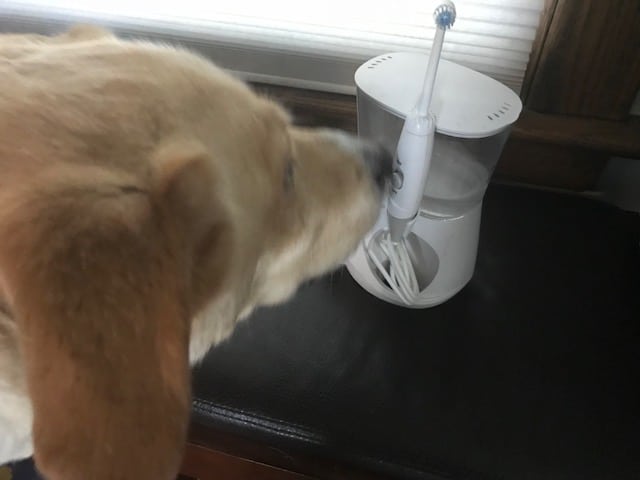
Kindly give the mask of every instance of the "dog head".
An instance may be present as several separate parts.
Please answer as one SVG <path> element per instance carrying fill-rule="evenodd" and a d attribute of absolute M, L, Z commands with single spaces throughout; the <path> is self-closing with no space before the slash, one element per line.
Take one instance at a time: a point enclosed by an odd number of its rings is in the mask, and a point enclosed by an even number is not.
<path fill-rule="evenodd" d="M 255 97 L 255 106 L 244 109 L 234 131 L 212 132 L 213 136 L 236 137 L 226 145 L 232 152 L 218 153 L 225 161 L 217 164 L 217 176 L 222 194 L 215 200 L 225 206 L 227 222 L 226 227 L 234 239 L 228 246 L 227 259 L 233 263 L 226 271 L 231 278 L 230 285 L 245 299 L 240 309 L 245 313 L 256 305 L 278 303 L 291 295 L 302 281 L 330 270 L 342 262 L 372 225 L 378 213 L 384 181 L 391 169 L 391 156 L 382 148 L 339 131 L 295 127 L 281 108 L 267 100 Z M 211 276 L 219 276 L 220 264 L 206 259 L 196 261 L 196 265 L 213 266 L 210 271 L 201 273 L 204 288 L 217 284 Z M 232 278 L 244 274 L 245 278 Z M 246 286 L 238 287 L 237 281 Z M 215 256 L 220 252 L 210 251 Z"/>
<path fill-rule="evenodd" d="M 342 262 L 372 225 L 378 213 L 385 180 L 391 171 L 392 158 L 381 146 L 335 130 L 296 127 L 280 105 L 255 94 L 243 84 L 195 57 L 184 58 L 184 52 L 171 52 L 189 72 L 190 89 L 171 85 L 182 80 L 173 75 L 161 85 L 180 107 L 172 110 L 173 120 L 160 119 L 157 124 L 171 132 L 154 151 L 151 163 L 154 177 L 150 190 L 160 192 L 159 198 L 173 210 L 169 216 L 174 218 L 180 230 L 191 236 L 186 243 L 192 255 L 192 310 L 197 313 L 212 303 L 221 292 L 233 296 L 237 311 L 246 313 L 259 304 L 272 304 L 286 299 L 303 280 L 330 270 Z M 142 97 L 159 85 L 145 86 Z"/>

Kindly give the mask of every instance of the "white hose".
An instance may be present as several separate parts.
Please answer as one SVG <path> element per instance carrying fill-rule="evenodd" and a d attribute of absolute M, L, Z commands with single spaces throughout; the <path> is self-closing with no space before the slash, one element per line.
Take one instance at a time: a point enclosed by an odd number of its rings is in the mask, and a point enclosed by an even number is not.
<path fill-rule="evenodd" d="M 415 304 L 420 293 L 420 289 L 413 265 L 407 248 L 406 237 L 397 242 L 392 241 L 389 231 L 385 231 L 371 240 L 372 242 L 378 239 L 377 243 L 380 249 L 389 261 L 389 267 L 385 268 L 382 261 L 374 251 L 365 245 L 366 252 L 369 257 L 392 291 L 408 306 Z"/>

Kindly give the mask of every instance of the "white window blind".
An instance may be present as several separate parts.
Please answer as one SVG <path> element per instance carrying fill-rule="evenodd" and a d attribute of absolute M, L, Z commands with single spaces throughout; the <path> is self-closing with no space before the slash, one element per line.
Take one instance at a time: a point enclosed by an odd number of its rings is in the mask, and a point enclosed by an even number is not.
<path fill-rule="evenodd" d="M 353 73 L 363 61 L 378 54 L 395 51 L 428 51 L 434 34 L 433 9 L 437 3 L 433 1 L 326 0 L 319 2 L 280 0 L 259 1 L 243 0 L 137 0 L 33 0 L 17 1 L 5 0 L 0 3 L 0 23 L 3 31 L 26 31 L 51 33 L 76 22 L 88 22 L 107 26 L 121 34 L 181 43 L 200 51 L 221 65 L 249 79 L 347 93 L 354 92 Z M 485 73 L 519 91 L 545 0 L 456 0 L 457 17 L 454 27 L 445 37 L 443 57 Z"/>

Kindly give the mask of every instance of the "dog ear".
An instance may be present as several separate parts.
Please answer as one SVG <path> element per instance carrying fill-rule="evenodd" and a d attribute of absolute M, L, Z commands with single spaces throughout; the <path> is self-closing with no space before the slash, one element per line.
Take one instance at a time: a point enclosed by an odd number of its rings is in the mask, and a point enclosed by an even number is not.
<path fill-rule="evenodd" d="M 202 146 L 196 142 L 182 141 L 173 141 L 158 149 L 152 160 L 152 183 L 155 197 L 166 207 L 167 213 L 180 227 L 187 238 L 196 243 L 214 226 L 225 223 L 220 192 L 222 186 L 214 164 Z"/>
<path fill-rule="evenodd" d="M 111 480 L 129 478 L 154 480 L 175 478 L 184 447 L 190 407 L 189 337 L 192 235 L 200 235 L 225 216 L 210 203 L 204 218 L 197 218 L 198 202 L 212 199 L 202 184 L 211 181 L 203 155 L 180 155 L 178 150 L 166 154 L 153 174 L 150 188 L 93 167 L 79 167 L 40 176 L 12 198 L 7 197 L 0 218 L 0 266 L 16 320 L 25 362 L 28 387 L 34 410 L 33 432 L 36 463 L 48 480 Z"/>

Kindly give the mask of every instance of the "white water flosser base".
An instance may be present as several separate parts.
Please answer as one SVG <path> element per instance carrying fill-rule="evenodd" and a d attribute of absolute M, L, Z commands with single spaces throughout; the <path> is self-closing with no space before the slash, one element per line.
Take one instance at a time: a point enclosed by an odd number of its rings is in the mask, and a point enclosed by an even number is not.
<path fill-rule="evenodd" d="M 420 272 L 416 272 L 422 289 L 414 304 L 407 305 L 386 285 L 369 261 L 364 245 L 375 249 L 375 238 L 378 232 L 387 228 L 387 212 L 384 206 L 375 226 L 346 262 L 347 269 L 358 284 L 372 295 L 390 303 L 411 308 L 424 308 L 436 306 L 451 298 L 463 288 L 473 276 L 476 262 L 482 204 L 479 203 L 463 215 L 455 218 L 445 218 L 433 217 L 421 212 L 412 228 L 411 255 L 417 256 L 415 264 L 422 265 Z"/>

